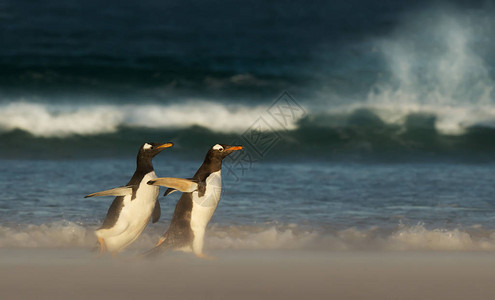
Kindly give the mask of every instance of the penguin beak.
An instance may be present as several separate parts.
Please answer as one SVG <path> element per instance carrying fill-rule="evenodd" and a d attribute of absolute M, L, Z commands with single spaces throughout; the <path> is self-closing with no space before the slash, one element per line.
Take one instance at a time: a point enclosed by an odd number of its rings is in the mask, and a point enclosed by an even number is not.
<path fill-rule="evenodd" d="M 168 142 L 170 143 L 165 143 L 155 148 L 158 149 L 162 149 L 170 147 L 174 146 L 173 145 L 173 143 L 172 143 Z"/>
<path fill-rule="evenodd" d="M 232 146 L 230 147 L 225 149 L 225 151 L 233 151 L 242 150 L 243 148 L 243 146 Z"/>

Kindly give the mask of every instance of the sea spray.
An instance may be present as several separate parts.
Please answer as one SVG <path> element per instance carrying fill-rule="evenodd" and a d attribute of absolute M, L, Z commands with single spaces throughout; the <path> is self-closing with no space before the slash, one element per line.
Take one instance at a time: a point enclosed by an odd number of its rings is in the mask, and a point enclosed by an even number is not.
<path fill-rule="evenodd" d="M 367 100 L 359 105 L 373 109 L 387 122 L 403 122 L 408 114 L 415 113 L 430 114 L 435 117 L 435 127 L 439 132 L 447 134 L 462 134 L 471 126 L 481 124 L 493 124 L 495 118 L 494 89 L 495 83 L 490 73 L 487 59 L 479 49 L 481 45 L 486 48 L 490 48 L 479 31 L 483 27 L 483 33 L 493 27 L 485 22 L 493 22 L 486 19 L 486 14 L 466 13 L 451 7 L 444 7 L 412 13 L 395 29 L 394 33 L 377 41 L 378 48 L 386 63 L 390 75 L 382 77 L 370 90 Z M 426 25 L 429 30 L 424 30 Z"/>
<path fill-rule="evenodd" d="M 495 231 L 478 228 L 469 230 L 456 228 L 452 229 L 433 228 L 428 230 L 423 223 L 411 226 L 400 224 L 394 229 L 374 227 L 359 229 L 352 227 L 340 230 L 332 230 L 320 228 L 310 228 L 293 224 L 285 225 L 276 225 L 270 224 L 254 226 L 240 225 L 223 226 L 215 225 L 208 229 L 205 240 L 206 251 L 229 250 L 307 250 L 330 251 L 495 251 Z M 24 224 L 0 227 L 0 248 L 87 248 L 89 252 L 94 248 L 96 241 L 93 232 L 96 226 L 89 226 L 65 221 L 36 225 Z M 141 251 L 152 247 L 160 235 L 162 228 L 155 227 L 146 230 L 129 250 L 130 252 Z"/>

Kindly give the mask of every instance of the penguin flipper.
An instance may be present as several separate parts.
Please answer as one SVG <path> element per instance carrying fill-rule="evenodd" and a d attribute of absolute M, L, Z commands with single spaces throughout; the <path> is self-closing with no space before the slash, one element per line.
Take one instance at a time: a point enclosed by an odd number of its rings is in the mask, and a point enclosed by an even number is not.
<path fill-rule="evenodd" d="M 195 191 L 198 187 L 197 183 L 188 179 L 177 178 L 169 177 L 165 177 L 163 178 L 159 178 L 146 182 L 150 185 L 153 185 L 164 186 L 178 190 L 182 192 L 191 192 Z M 170 191 L 169 193 L 173 192 L 174 191 Z"/>
<path fill-rule="evenodd" d="M 97 196 L 122 196 L 131 195 L 133 194 L 133 190 L 136 186 L 121 186 L 123 187 L 119 187 L 103 191 L 90 194 L 85 196 L 84 198 L 87 198 Z"/>
<path fill-rule="evenodd" d="M 174 192 L 178 191 L 177 189 L 173 188 L 168 188 L 164 194 L 163 196 L 165 197 Z M 187 179 L 196 182 L 192 179 L 194 178 L 189 178 Z"/>
<path fill-rule="evenodd" d="M 177 191 L 176 189 L 172 188 L 168 188 L 164 194 L 164 196 L 166 196 L 172 193 Z"/>
<path fill-rule="evenodd" d="M 158 198 L 155 203 L 155 206 L 152 213 L 152 223 L 156 223 L 160 218 L 161 214 L 161 209 L 160 204 L 158 200 Z"/>

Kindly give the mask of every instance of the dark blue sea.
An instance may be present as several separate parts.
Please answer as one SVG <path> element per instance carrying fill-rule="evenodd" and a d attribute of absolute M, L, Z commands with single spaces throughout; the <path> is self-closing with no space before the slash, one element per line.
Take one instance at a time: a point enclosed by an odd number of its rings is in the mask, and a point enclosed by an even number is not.
<path fill-rule="evenodd" d="M 137 151 L 144 142 L 172 142 L 176 144 L 153 159 L 157 176 L 190 178 L 201 164 L 208 149 L 217 143 L 244 145 L 245 150 L 224 160 L 222 199 L 207 232 L 207 249 L 297 249 L 402 251 L 407 250 L 495 250 L 495 77 L 494 6 L 487 1 L 310 1 L 105 1 L 0 1 L 0 248 L 44 247 L 92 247 L 96 244 L 93 232 L 100 225 L 113 198 L 106 197 L 83 199 L 86 194 L 126 184 L 134 171 Z M 179 194 L 175 193 L 165 198 L 161 196 L 162 219 L 149 227 L 130 249 L 149 248 L 168 227 Z"/>

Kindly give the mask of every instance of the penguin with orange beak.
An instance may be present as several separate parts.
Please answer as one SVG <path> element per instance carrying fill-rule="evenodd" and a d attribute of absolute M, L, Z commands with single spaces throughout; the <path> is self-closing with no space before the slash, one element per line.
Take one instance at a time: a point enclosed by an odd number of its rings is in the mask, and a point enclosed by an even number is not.
<path fill-rule="evenodd" d="M 95 231 L 100 247 L 100 254 L 102 254 L 107 250 L 115 255 L 136 240 L 148 223 L 151 217 L 153 223 L 157 222 L 160 217 L 161 212 L 159 203 L 157 199 L 159 194 L 159 187 L 146 184 L 147 182 L 157 178 L 155 174 L 152 162 L 153 157 L 166 148 L 171 147 L 173 143 L 145 143 L 140 147 L 137 157 L 137 166 L 135 172 L 129 182 L 124 186 L 108 190 L 87 195 L 85 198 L 96 196 L 116 196 L 109 209 L 102 226 Z"/>
<path fill-rule="evenodd" d="M 152 179 L 147 183 L 153 186 L 165 186 L 170 188 L 165 192 L 165 196 L 177 190 L 183 192 L 176 205 L 170 226 L 160 239 L 155 247 L 145 254 L 151 254 L 172 249 L 187 251 L 192 251 L 197 257 L 210 258 L 203 253 L 203 248 L 205 229 L 216 209 L 220 199 L 222 183 L 221 176 L 221 168 L 223 159 L 235 151 L 242 150 L 243 146 L 232 146 L 221 144 L 215 144 L 207 153 L 203 163 L 191 179 L 169 178 L 164 178 Z"/>

